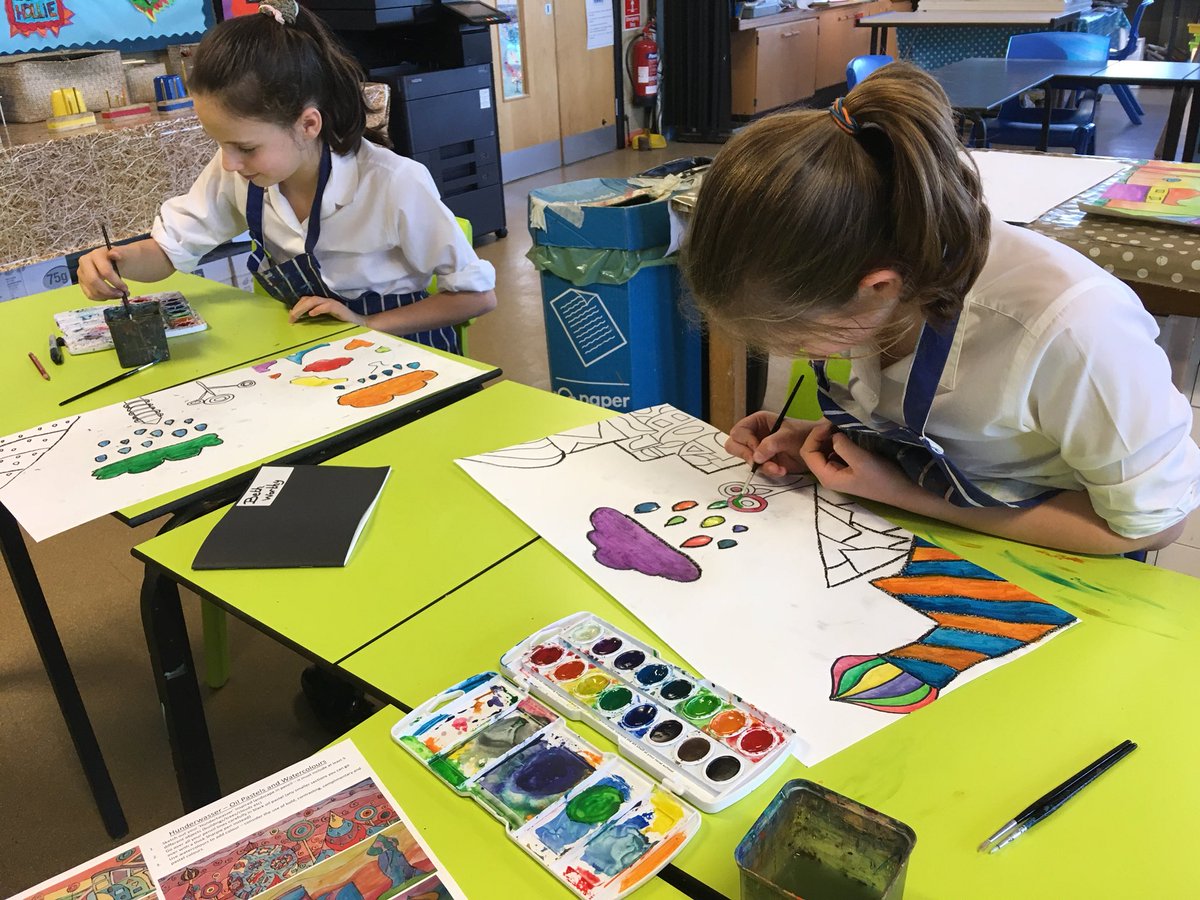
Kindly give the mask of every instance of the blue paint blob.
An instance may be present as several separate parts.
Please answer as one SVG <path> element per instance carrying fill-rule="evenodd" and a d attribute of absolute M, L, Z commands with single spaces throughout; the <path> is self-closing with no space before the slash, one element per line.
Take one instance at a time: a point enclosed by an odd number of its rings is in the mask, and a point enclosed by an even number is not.
<path fill-rule="evenodd" d="M 189 418 L 188 418 L 184 420 L 184 424 L 192 424 L 194 420 L 195 419 Z"/>
<path fill-rule="evenodd" d="M 334 390 L 339 391 L 345 390 L 344 385 L 334 385 Z"/>
<path fill-rule="evenodd" d="M 119 454 L 127 454 L 131 451 L 132 447 L 121 447 L 117 450 Z"/>
<path fill-rule="evenodd" d="M 141 442 L 141 446 L 147 448 L 153 446 L 153 441 L 149 440 Z"/>
<path fill-rule="evenodd" d="M 187 433 L 187 429 L 177 429 L 172 431 L 172 435 L 176 437 L 184 437 Z"/>
<path fill-rule="evenodd" d="M 99 442 L 97 446 L 104 447 L 111 445 L 111 441 L 106 439 Z"/>
<path fill-rule="evenodd" d="M 670 670 L 668 666 L 659 663 L 645 666 L 637 672 L 635 677 L 640 684 L 648 686 L 655 684 L 661 681 L 669 674 Z"/>
<path fill-rule="evenodd" d="M 120 444 L 125 445 L 129 444 L 131 440 L 127 439 L 122 439 L 121 441 L 120 439 Z"/>
<path fill-rule="evenodd" d="M 105 462 L 108 458 L 107 454 L 102 454 L 95 457 L 95 462 L 100 463 Z"/>
<path fill-rule="evenodd" d="M 170 426 L 174 424 L 174 420 L 172 419 L 167 419 L 163 424 L 166 426 Z"/>
<path fill-rule="evenodd" d="M 160 429 L 156 429 L 150 432 L 152 437 L 160 437 L 163 435 L 163 431 Z"/>
<path fill-rule="evenodd" d="M 633 864 L 645 854 L 652 844 L 641 830 L 650 824 L 648 814 L 631 817 L 625 821 L 609 827 L 595 836 L 586 846 L 582 859 L 598 873 L 608 877 L 614 877 Z"/>
<path fill-rule="evenodd" d="M 375 374 L 371 374 L 368 376 L 369 380 L 375 380 L 377 379 L 377 375 Z"/>
<path fill-rule="evenodd" d="M 621 720 L 620 724 L 627 729 L 642 728 L 649 725 L 655 718 L 657 714 L 657 708 L 654 704 L 644 703 L 629 710 Z"/>
<path fill-rule="evenodd" d="M 748 530 L 748 526 L 739 524 L 740 525 L 734 525 L 732 529 L 733 533 L 743 533 Z"/>
<path fill-rule="evenodd" d="M 137 437 L 146 433 L 147 429 L 143 428 L 137 430 L 136 429 L 134 433 Z"/>
<path fill-rule="evenodd" d="M 562 794 L 590 774 L 591 768 L 583 759 L 566 748 L 549 746 L 531 758 L 512 775 L 512 784 L 523 793 L 536 797 L 542 797 Z"/>
<path fill-rule="evenodd" d="M 717 542 L 717 547 L 720 549 L 728 549 L 737 546 L 737 541 L 730 539 L 722 539 Z"/>
<path fill-rule="evenodd" d="M 206 423 L 200 423 L 194 426 L 194 430 L 200 432 L 204 431 L 208 428 Z"/>
<path fill-rule="evenodd" d="M 660 508 L 659 504 L 652 502 L 644 502 L 635 506 L 634 511 L 635 514 L 640 514 L 652 512 L 657 510 Z"/>
<path fill-rule="evenodd" d="M 421 366 L 419 362 L 414 362 L 406 364 L 409 369 L 417 369 Z"/>

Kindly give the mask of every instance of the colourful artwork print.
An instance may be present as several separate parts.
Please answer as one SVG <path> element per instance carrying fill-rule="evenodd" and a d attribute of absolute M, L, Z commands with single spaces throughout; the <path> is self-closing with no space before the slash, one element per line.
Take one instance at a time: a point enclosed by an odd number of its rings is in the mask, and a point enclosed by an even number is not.
<path fill-rule="evenodd" d="M 884 712 L 905 714 L 934 702 L 941 690 L 970 666 L 1012 653 L 1076 621 L 1075 617 L 1000 577 L 920 538 L 914 538 L 908 561 L 899 575 L 872 580 L 871 584 L 933 620 L 935 626 L 917 640 L 877 655 L 840 657 L 832 667 L 833 688 L 830 699 Z"/>
<path fill-rule="evenodd" d="M 1193 227 L 1200 227 L 1200 169 L 1193 165 L 1154 160 L 1134 167 L 1120 180 L 1110 185 L 1096 201 L 1080 203 L 1085 210 L 1104 214 L 1161 221 Z"/>
<path fill-rule="evenodd" d="M 132 847 L 66 875 L 58 882 L 28 896 L 25 900 L 154 900 L 158 895 L 140 848 Z"/>
<path fill-rule="evenodd" d="M 403 822 L 397 822 L 382 830 L 259 895 L 260 900 L 382 900 L 386 898 L 436 900 L 449 897 L 431 861 Z"/>
<path fill-rule="evenodd" d="M 144 14 L 151 22 L 155 22 L 158 13 L 162 10 L 172 5 L 176 0 L 128 0 L 129 3 L 138 11 Z"/>
<path fill-rule="evenodd" d="M 50 35 L 58 36 L 61 29 L 71 24 L 74 13 L 67 6 L 64 0 L 5 0 L 5 8 L 9 29 L 9 37 L 37 35 L 44 38 Z"/>
<path fill-rule="evenodd" d="M 172 873 L 160 881 L 165 900 L 249 900 L 386 829 L 398 820 L 396 812 L 375 784 L 369 779 L 341 791 L 218 852 Z"/>
<path fill-rule="evenodd" d="M 221 445 L 222 441 L 218 435 L 206 432 L 208 425 L 188 417 L 168 434 L 167 430 L 177 423 L 171 418 L 162 422 L 163 428 L 143 427 L 135 430 L 130 438 L 104 439 L 97 443 L 98 455 L 94 458 L 96 463 L 106 463 L 91 472 L 96 480 L 107 480 L 127 474 L 141 474 L 150 471 L 167 462 L 191 459 L 199 455 L 204 449 Z M 154 446 L 169 436 L 178 439 L 177 443 Z M 143 448 L 143 452 L 133 453 L 137 447 Z M 189 432 L 197 432 L 196 436 L 189 436 Z M 114 453 L 117 457 L 110 462 Z"/>

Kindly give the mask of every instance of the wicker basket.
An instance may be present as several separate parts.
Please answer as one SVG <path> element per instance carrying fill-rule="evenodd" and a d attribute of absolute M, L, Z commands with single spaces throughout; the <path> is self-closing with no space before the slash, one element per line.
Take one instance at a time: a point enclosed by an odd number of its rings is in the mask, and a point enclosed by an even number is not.
<path fill-rule="evenodd" d="M 167 49 L 167 70 L 169 74 L 182 76 L 185 85 L 188 84 L 195 61 L 195 51 L 199 44 L 193 43 L 180 45 L 170 45 Z"/>
<path fill-rule="evenodd" d="M 129 87 L 129 103 L 153 103 L 156 99 L 154 84 L 154 78 L 168 74 L 164 63 L 147 63 L 140 65 L 127 67 L 126 77 Z"/>
<path fill-rule="evenodd" d="M 57 88 L 74 87 L 80 90 L 90 110 L 104 109 L 108 102 L 106 94 L 115 97 L 127 91 L 120 53 L 115 51 L 85 52 L 67 53 L 33 53 L 0 59 L 0 92 L 8 121 L 23 123 L 43 121 L 51 116 L 51 92 Z"/>

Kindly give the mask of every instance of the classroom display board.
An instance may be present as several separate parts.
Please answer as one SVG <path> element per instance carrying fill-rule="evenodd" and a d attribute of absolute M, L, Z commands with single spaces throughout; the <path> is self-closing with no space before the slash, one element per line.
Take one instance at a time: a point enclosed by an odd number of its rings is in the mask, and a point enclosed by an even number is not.
<path fill-rule="evenodd" d="M 901 717 L 926 707 L 947 691 L 1001 666 L 1077 621 L 1072 615 L 977 566 L 927 542 L 801 475 L 776 480 L 755 476 L 742 493 L 747 465 L 723 451 L 724 437 L 716 428 L 667 405 L 607 419 L 597 424 L 458 461 L 471 476 L 646 624 L 696 669 L 796 730 L 795 756 L 812 765 Z"/>
<path fill-rule="evenodd" d="M 394 409 L 418 402 L 446 389 L 481 377 L 484 372 L 424 347 L 385 334 L 368 332 L 308 347 L 282 357 L 194 381 L 0 438 L 0 499 L 35 541 L 41 540 L 114 511 L 209 478 L 216 477 L 344 429 Z"/>
<path fill-rule="evenodd" d="M 465 896 L 352 742 L 344 742 L 18 895 L 12 900 L 90 900 L 97 897 L 160 900 L 318 898 L 336 893 L 339 898 L 390 898 L 394 900 L 446 900 Z"/>
<path fill-rule="evenodd" d="M 3 0 L 8 29 L 0 34 L 0 55 L 49 50 L 102 47 L 124 50 L 163 48 L 169 44 L 194 41 L 215 22 L 209 0 Z"/>

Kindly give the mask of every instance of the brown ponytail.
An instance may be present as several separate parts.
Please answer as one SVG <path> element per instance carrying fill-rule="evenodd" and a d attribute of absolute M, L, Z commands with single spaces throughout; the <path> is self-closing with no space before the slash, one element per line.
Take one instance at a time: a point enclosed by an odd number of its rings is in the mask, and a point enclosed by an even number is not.
<path fill-rule="evenodd" d="M 282 24 L 269 15 L 253 14 L 234 18 L 212 28 L 201 41 L 188 87 L 195 94 L 211 94 L 232 113 L 286 127 L 293 125 L 307 106 L 316 106 L 323 116 L 322 137 L 335 153 L 343 154 L 356 152 L 366 131 L 367 105 L 362 93 L 362 73 L 358 64 L 316 15 L 300 7 L 294 23 Z"/>
<path fill-rule="evenodd" d="M 784 112 L 755 122 L 724 146 L 704 179 L 683 251 L 682 271 L 702 313 L 719 327 L 758 347 L 783 349 L 788 340 L 813 328 L 811 317 L 835 312 L 856 296 L 860 279 L 876 269 L 894 268 L 904 278 L 906 303 L 934 324 L 954 317 L 987 258 L 991 222 L 975 164 L 962 156 L 947 97 L 933 78 L 915 66 L 897 61 L 878 70 L 845 96 L 841 121 L 825 109 Z"/>

